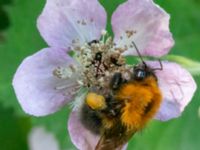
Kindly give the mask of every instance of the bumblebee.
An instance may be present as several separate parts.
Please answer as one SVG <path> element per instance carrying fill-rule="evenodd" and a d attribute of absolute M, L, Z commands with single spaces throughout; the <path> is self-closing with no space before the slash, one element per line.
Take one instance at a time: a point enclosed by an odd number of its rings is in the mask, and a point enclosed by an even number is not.
<path fill-rule="evenodd" d="M 128 80 L 123 78 L 122 74 L 119 72 L 117 72 L 113 75 L 109 85 L 110 90 L 109 94 L 105 95 L 98 94 L 97 92 L 89 92 L 85 99 L 85 103 L 81 110 L 81 121 L 84 126 L 93 133 L 100 136 L 100 140 L 96 146 L 95 150 L 118 150 L 122 149 L 123 145 L 127 143 L 134 134 L 144 128 L 147 123 L 152 119 L 158 110 L 160 106 L 162 98 L 161 92 L 158 86 L 157 78 L 154 71 L 157 70 L 150 67 L 142 60 L 142 63 L 133 67 L 133 70 L 131 74 L 131 78 Z"/>

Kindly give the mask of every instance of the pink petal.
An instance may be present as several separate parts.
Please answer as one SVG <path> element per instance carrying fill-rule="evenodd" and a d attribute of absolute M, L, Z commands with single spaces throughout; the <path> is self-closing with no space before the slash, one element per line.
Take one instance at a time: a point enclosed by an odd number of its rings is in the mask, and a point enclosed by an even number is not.
<path fill-rule="evenodd" d="M 128 55 L 137 55 L 135 48 L 132 43 L 134 41 L 138 48 L 141 54 L 147 56 L 161 56 L 167 54 L 174 43 L 172 36 L 169 30 L 169 22 L 170 16 L 161 8 L 158 5 L 154 4 L 152 0 L 130 0 L 119 6 L 112 16 L 112 25 L 115 36 L 115 43 L 119 46 L 117 47 L 122 47 L 127 46 L 128 50 L 123 54 Z M 128 37 L 126 32 L 132 32 L 136 32 L 132 36 Z"/>
<path fill-rule="evenodd" d="M 159 83 L 159 86 L 162 92 L 163 96 L 163 101 L 160 109 L 156 116 L 156 119 L 164 121 L 174 118 L 179 117 L 185 108 L 191 100 L 196 90 L 196 84 L 193 78 L 190 73 L 179 65 L 175 63 L 164 61 L 166 62 L 162 62 L 163 67 L 163 71 L 156 71 L 156 75 L 158 79 Z M 148 66 L 149 65 L 153 68 L 158 68 L 160 67 L 159 62 L 148 62 Z"/>
<path fill-rule="evenodd" d="M 99 136 L 92 134 L 89 130 L 85 129 L 80 121 L 79 116 L 77 112 L 72 112 L 69 119 L 68 125 L 68 129 L 71 139 L 73 143 L 78 149 L 83 150 L 93 150 L 97 144 L 99 139 Z"/>
<path fill-rule="evenodd" d="M 91 150 L 95 149 L 96 146 L 98 142 L 100 137 L 91 133 L 90 131 L 85 128 L 84 127 L 80 121 L 79 115 L 77 111 L 76 113 L 75 111 L 71 113 L 68 124 L 68 130 L 72 141 L 75 146 L 80 150 Z M 122 150 L 126 150 L 128 146 L 128 144 L 127 144 L 123 146 Z"/>
<path fill-rule="evenodd" d="M 76 84 L 71 80 L 67 80 L 59 79 L 53 75 L 53 71 L 56 67 L 61 66 L 67 66 L 73 63 L 73 61 L 64 51 L 55 49 L 46 48 L 40 51 L 33 55 L 26 58 L 18 68 L 13 80 L 13 86 L 17 97 L 24 111 L 32 115 L 38 116 L 42 116 L 47 115 L 56 111 L 65 104 L 71 100 L 72 96 L 70 92 L 72 88 L 69 84 Z M 58 90 L 55 89 L 56 86 L 64 85 L 62 84 L 69 85 L 70 88 L 66 89 Z"/>
<path fill-rule="evenodd" d="M 101 30 L 105 29 L 106 23 L 106 13 L 104 9 L 97 0 L 48 0 L 42 13 L 38 19 L 38 28 L 41 34 L 46 41 L 49 45 L 49 46 L 67 49 L 72 45 L 73 41 L 78 41 L 80 45 L 85 42 L 89 42 L 96 39 L 99 39 L 101 34 Z"/>

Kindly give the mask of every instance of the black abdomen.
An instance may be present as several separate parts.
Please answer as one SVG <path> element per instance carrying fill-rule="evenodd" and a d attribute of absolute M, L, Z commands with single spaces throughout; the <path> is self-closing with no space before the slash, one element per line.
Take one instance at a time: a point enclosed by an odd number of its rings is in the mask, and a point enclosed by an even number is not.
<path fill-rule="evenodd" d="M 102 122 L 100 117 L 97 111 L 96 111 L 92 109 L 88 106 L 85 104 L 84 104 L 81 111 L 81 121 L 85 128 L 86 128 L 95 134 L 100 134 L 100 129 L 102 126 Z"/>

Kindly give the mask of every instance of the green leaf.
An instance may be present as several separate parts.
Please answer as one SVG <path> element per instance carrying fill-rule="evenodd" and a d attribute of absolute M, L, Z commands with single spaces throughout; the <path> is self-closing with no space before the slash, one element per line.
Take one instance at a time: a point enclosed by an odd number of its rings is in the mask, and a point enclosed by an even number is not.
<path fill-rule="evenodd" d="M 170 28 L 173 34 L 174 40 L 175 38 L 175 43 L 174 47 L 170 53 L 172 53 L 178 55 L 186 56 L 187 57 L 192 58 L 195 60 L 199 60 L 200 46 L 199 47 L 200 23 L 200 5 L 199 0 L 154 0 L 169 13 L 171 17 L 170 24 Z"/>
<path fill-rule="evenodd" d="M 3 105 L 15 108 L 18 114 L 25 114 L 21 110 L 16 98 L 16 97 L 12 88 L 12 79 L 15 72 L 17 68 L 23 59 L 29 55 L 30 55 L 44 47 L 46 47 L 46 45 L 40 36 L 38 31 L 36 27 L 36 21 L 38 16 L 42 10 L 45 1 L 38 1 L 30 0 L 32 1 L 20 0 L 13 0 L 13 5 L 8 5 L 7 10 L 8 14 L 11 24 L 10 28 L 6 31 L 5 36 L 5 42 L 0 45 L 0 93 L 1 91 L 0 97 L 0 101 Z"/>
<path fill-rule="evenodd" d="M 119 5 L 126 1 L 127 0 L 99 0 L 102 5 L 103 5 L 107 12 L 107 28 L 108 32 L 112 37 L 113 35 L 111 23 L 111 18 L 113 13 Z"/>
<path fill-rule="evenodd" d="M 26 116 L 22 110 L 17 100 L 11 85 L 13 76 L 17 68 L 23 59 L 44 47 L 47 47 L 44 41 L 40 36 L 36 26 L 36 20 L 44 5 L 45 1 L 27 0 L 13 0 L 13 4 L 6 7 L 6 9 L 10 22 L 10 27 L 5 34 L 5 42 L 0 44 L 0 102 L 3 108 L 0 107 L 1 111 L 7 107 L 13 108 L 14 114 Z M 200 124 L 200 120 L 198 115 L 198 111 L 200 104 L 200 96 L 197 92 L 192 101 L 186 109 L 181 117 L 167 122 L 162 122 L 154 121 L 143 131 L 134 136 L 129 145 L 129 150 L 189 150 L 187 149 L 198 150 L 200 146 L 200 134 L 198 131 Z M 174 48 L 170 53 L 191 58 L 193 60 L 199 60 L 200 52 L 199 38 L 200 36 L 200 3 L 196 0 L 156 0 L 171 16 L 171 31 L 172 31 L 176 42 Z M 31 117 L 31 122 L 34 126 L 43 125 L 50 131 L 54 133 L 59 140 L 62 148 L 65 149 L 75 149 L 71 142 L 67 132 L 67 122 L 70 110 L 65 108 L 60 111 L 47 117 L 35 118 L 37 117 Z M 29 122 L 25 119 L 20 119 L 14 115 L 15 117 L 9 113 L 9 111 L 0 112 L 1 118 L 1 126 L 4 125 L 0 132 L 1 140 L 12 141 L 14 145 L 19 145 L 16 150 L 22 150 L 27 148 L 27 144 L 22 141 L 26 138 L 26 134 L 22 133 L 17 129 L 27 129 L 23 126 Z M 105 7 L 108 13 L 108 27 L 109 33 L 112 33 L 110 21 L 111 19 L 112 13 L 120 3 L 124 2 L 126 0 L 99 0 Z M 200 78 L 196 78 L 197 84 L 200 85 Z M 2 143 L 0 140 L 0 149 L 4 150 Z M 19 124 L 12 120 L 17 120 L 21 120 Z M 14 132 L 18 134 L 18 137 L 14 136 Z M 19 146 L 23 143 L 25 148 Z M 15 144 L 13 139 L 17 142 Z M 12 145 L 9 145 L 12 149 Z"/>
<path fill-rule="evenodd" d="M 30 129 L 31 125 L 30 123 L 30 119 L 26 117 L 19 117 L 16 115 L 14 113 L 13 109 L 6 109 L 0 105 L 0 121 L 1 119 L 0 128 L 0 149 L 3 150 L 26 150 L 28 149 L 27 140 L 28 133 Z"/>

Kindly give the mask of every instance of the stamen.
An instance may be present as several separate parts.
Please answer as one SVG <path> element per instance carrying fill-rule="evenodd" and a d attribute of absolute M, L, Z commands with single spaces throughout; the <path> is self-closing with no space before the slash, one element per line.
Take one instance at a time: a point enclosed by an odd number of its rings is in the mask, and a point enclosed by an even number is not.
<path fill-rule="evenodd" d="M 88 92 L 87 89 L 83 88 L 80 88 L 77 92 L 77 93 L 75 97 L 74 102 L 73 100 L 70 104 L 71 108 L 73 108 L 73 110 L 80 110 L 80 108 L 84 102 L 86 96 Z"/>
<path fill-rule="evenodd" d="M 69 88 L 76 86 L 78 86 L 74 83 L 70 83 L 72 84 L 68 84 L 58 85 L 54 88 L 57 90 L 61 90 Z"/>
<path fill-rule="evenodd" d="M 128 38 L 132 37 L 133 35 L 137 33 L 137 31 L 133 30 L 128 30 L 125 32 Z"/>
<path fill-rule="evenodd" d="M 85 84 L 80 80 L 77 80 L 77 83 L 82 86 Z"/>
<path fill-rule="evenodd" d="M 127 68 L 125 63 L 125 59 L 122 55 L 122 53 L 126 50 L 123 48 L 116 47 L 116 44 L 114 43 L 112 38 L 108 36 L 108 34 L 106 30 L 102 30 L 101 34 L 102 36 L 100 40 L 98 40 L 94 39 L 94 40 L 84 44 L 82 47 L 78 47 L 74 49 L 75 53 L 74 57 L 79 63 L 82 68 L 81 79 L 77 81 L 79 85 L 87 87 L 94 87 L 104 88 L 108 82 L 109 80 L 115 72 L 121 72 L 123 73 L 124 71 L 130 69 L 128 68 Z M 65 77 L 66 75 L 64 72 L 60 73 L 64 76 L 61 76 L 59 71 L 59 73 L 55 74 L 60 77 Z M 67 71 L 70 76 L 70 73 L 67 69 Z"/>
<path fill-rule="evenodd" d="M 55 88 L 56 90 L 60 90 L 65 89 L 70 87 L 72 85 L 59 85 L 61 86 L 56 86 Z"/>
<path fill-rule="evenodd" d="M 53 75 L 61 79 L 67 79 L 71 77 L 75 71 L 75 67 L 72 65 L 71 65 L 67 67 L 59 67 L 61 66 L 57 67 L 54 71 L 53 69 Z"/>
<path fill-rule="evenodd" d="M 106 30 L 102 30 L 101 33 L 102 37 L 102 41 L 100 42 L 105 43 L 105 40 L 107 35 L 107 31 Z"/>
<path fill-rule="evenodd" d="M 102 30 L 101 33 L 102 36 L 104 36 L 108 33 L 107 32 L 106 30 Z"/>

